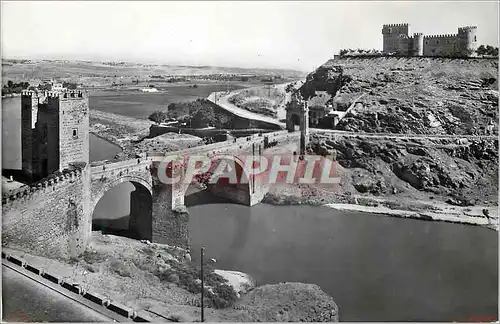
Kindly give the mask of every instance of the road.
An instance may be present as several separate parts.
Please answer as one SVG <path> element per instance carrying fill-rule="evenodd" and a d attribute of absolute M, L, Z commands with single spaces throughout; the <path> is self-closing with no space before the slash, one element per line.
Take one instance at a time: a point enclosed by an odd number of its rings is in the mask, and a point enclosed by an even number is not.
<path fill-rule="evenodd" d="M 113 322 L 113 319 L 97 312 L 35 281 L 2 264 L 2 320 L 6 322 Z"/>
<path fill-rule="evenodd" d="M 207 99 L 212 102 L 216 104 L 222 108 L 232 113 L 237 116 L 244 118 L 261 121 L 277 125 L 284 128 L 286 126 L 285 123 L 280 122 L 274 118 L 260 115 L 261 114 L 254 113 L 242 108 L 240 108 L 232 104 L 228 100 L 228 95 L 223 92 L 214 92 L 209 95 Z"/>

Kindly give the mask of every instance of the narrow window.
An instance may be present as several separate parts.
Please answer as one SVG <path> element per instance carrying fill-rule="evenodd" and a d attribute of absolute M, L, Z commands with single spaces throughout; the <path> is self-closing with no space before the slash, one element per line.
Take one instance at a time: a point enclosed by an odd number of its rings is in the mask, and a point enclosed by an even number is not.
<path fill-rule="evenodd" d="M 73 138 L 78 138 L 78 128 L 77 130 L 76 128 L 72 130 L 72 134 Z"/>
<path fill-rule="evenodd" d="M 392 28 L 389 28 L 389 33 L 392 33 Z"/>
<path fill-rule="evenodd" d="M 439 44 L 439 40 L 438 41 L 437 39 L 436 44 Z"/>
<path fill-rule="evenodd" d="M 474 38 L 474 42 L 478 41 L 477 40 L 475 35 Z"/>
<path fill-rule="evenodd" d="M 428 41 L 426 41 L 425 44 L 428 45 Z"/>

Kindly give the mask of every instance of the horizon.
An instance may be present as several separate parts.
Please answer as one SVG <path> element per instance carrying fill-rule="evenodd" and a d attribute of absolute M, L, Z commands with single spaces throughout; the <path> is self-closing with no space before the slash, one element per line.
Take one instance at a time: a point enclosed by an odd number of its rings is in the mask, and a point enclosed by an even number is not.
<path fill-rule="evenodd" d="M 20 2 L 2 1 L 2 59 L 57 60 L 107 62 L 183 66 L 204 66 L 251 69 L 276 69 L 310 71 L 327 61 L 344 48 L 382 49 L 382 28 L 383 24 L 406 23 L 410 25 L 410 32 L 421 32 L 425 35 L 446 34 L 455 34 L 458 27 L 472 25 L 478 26 L 478 44 L 498 46 L 498 13 L 499 5 L 498 1 L 467 2 L 265 2 L 124 2 L 85 2 Z M 58 19 L 45 19 L 53 15 Z"/>
<path fill-rule="evenodd" d="M 19 57 L 2 57 L 2 61 L 17 60 L 42 61 L 49 61 L 53 62 L 58 61 L 81 62 L 100 63 L 119 63 L 132 64 L 143 65 L 162 66 L 175 67 L 198 68 L 205 68 L 203 67 L 212 68 L 232 69 L 255 70 L 270 70 L 268 71 L 278 70 L 300 72 L 310 72 L 291 68 L 273 67 L 247 67 L 235 66 L 213 65 L 192 65 L 186 64 L 182 65 L 163 63 L 151 63 L 138 61 L 118 60 L 114 61 L 110 60 L 99 60 L 77 59 L 66 59 L 45 57 L 39 58 L 23 57 Z"/>

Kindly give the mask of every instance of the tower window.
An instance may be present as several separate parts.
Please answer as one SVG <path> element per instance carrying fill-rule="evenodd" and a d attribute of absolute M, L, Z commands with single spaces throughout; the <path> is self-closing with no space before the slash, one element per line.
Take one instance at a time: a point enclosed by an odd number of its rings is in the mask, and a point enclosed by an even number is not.
<path fill-rule="evenodd" d="M 78 138 L 78 130 L 79 129 L 75 128 L 72 130 L 72 134 L 73 138 Z"/>
<path fill-rule="evenodd" d="M 439 40 L 438 41 L 437 39 L 436 44 L 439 44 Z"/>
<path fill-rule="evenodd" d="M 428 41 L 426 41 L 425 44 L 428 45 Z"/>
<path fill-rule="evenodd" d="M 474 36 L 474 42 L 478 41 L 477 40 L 476 36 Z"/>
<path fill-rule="evenodd" d="M 392 33 L 392 28 L 389 28 L 389 33 Z"/>

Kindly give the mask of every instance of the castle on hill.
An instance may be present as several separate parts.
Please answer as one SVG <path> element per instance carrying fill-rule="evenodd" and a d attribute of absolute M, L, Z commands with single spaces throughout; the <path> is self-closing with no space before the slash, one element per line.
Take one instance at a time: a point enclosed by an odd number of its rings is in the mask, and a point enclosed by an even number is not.
<path fill-rule="evenodd" d="M 383 25 L 382 33 L 383 35 L 383 52 L 387 54 L 394 53 L 401 55 L 410 56 L 464 56 L 468 57 L 475 56 L 475 52 L 477 48 L 477 26 L 458 27 L 458 34 L 428 35 L 424 35 L 421 33 L 414 33 L 413 36 L 409 36 L 410 25 L 406 23 L 401 24 L 391 24 Z"/>

